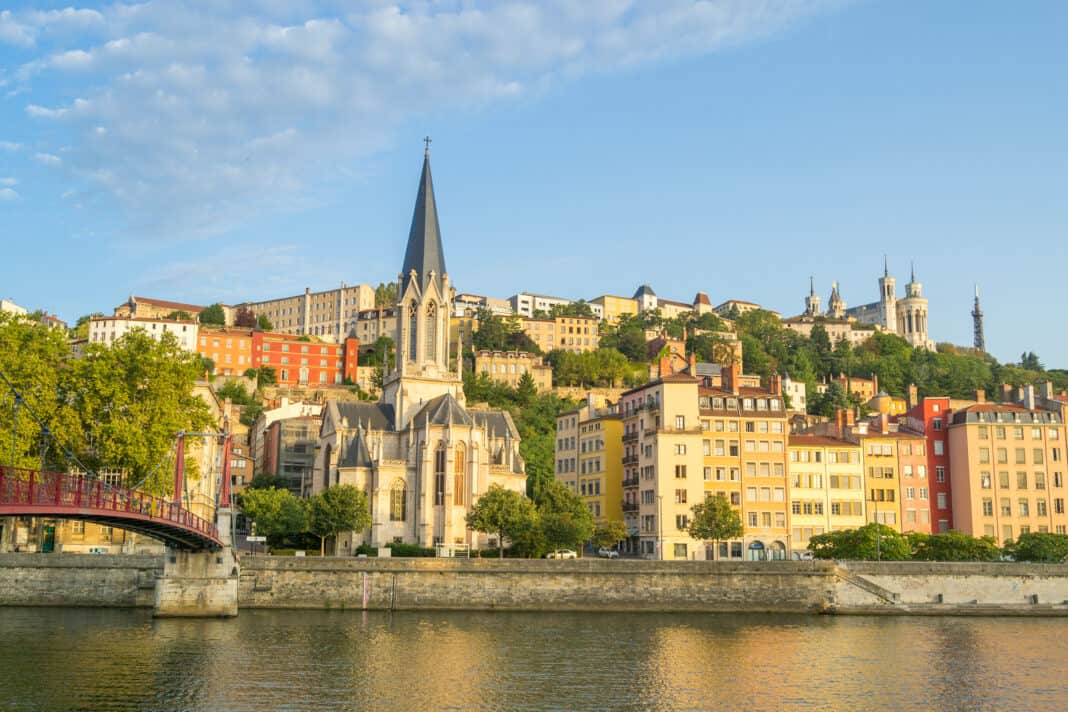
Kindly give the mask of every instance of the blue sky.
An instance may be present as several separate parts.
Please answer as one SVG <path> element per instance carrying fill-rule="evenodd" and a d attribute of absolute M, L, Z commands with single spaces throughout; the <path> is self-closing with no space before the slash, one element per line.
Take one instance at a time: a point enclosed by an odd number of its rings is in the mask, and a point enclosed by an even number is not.
<path fill-rule="evenodd" d="M 827 0 L 629 1 L 267 2 L 0 5 L 0 295 L 72 319 L 91 311 L 109 311 L 130 293 L 199 303 L 241 301 L 394 278 L 402 259 L 425 135 L 433 136 L 432 161 L 448 267 L 458 289 L 504 297 L 523 290 L 587 299 L 606 292 L 630 295 L 644 281 L 667 299 L 748 299 L 790 315 L 801 311 L 810 273 L 825 301 L 835 279 L 850 306 L 875 300 L 884 252 L 903 292 L 911 260 L 931 302 L 930 331 L 935 340 L 970 344 L 972 284 L 982 286 L 988 348 L 1003 361 L 1033 349 L 1049 367 L 1068 367 L 1068 332 L 1061 326 L 1068 246 L 1068 5 L 1062 2 L 950 1 L 928 3 Z"/>

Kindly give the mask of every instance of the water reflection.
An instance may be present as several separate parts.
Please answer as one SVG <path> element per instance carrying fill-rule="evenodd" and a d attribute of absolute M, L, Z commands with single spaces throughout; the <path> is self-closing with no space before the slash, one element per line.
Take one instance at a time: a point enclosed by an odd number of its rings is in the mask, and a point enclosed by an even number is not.
<path fill-rule="evenodd" d="M 763 709 L 1068 709 L 1068 685 L 1061 672 L 1068 659 L 1068 620 L 813 617 L 620 614 L 388 613 L 292 611 L 244 611 L 232 621 L 153 620 L 146 611 L 67 609 L 0 609 L 0 709 L 160 710 L 165 709 L 241 710 L 372 709 L 596 710 Z"/>

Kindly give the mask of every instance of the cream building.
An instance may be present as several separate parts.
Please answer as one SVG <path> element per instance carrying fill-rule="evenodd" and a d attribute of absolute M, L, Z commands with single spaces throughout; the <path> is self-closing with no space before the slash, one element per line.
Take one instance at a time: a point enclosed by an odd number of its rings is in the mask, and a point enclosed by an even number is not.
<path fill-rule="evenodd" d="M 339 342 L 356 331 L 359 312 L 375 308 L 375 289 L 368 284 L 349 286 L 342 283 L 339 288 L 312 293 L 308 288 L 304 294 L 277 299 L 244 303 L 237 308 L 246 307 L 258 316 L 265 315 L 271 323 L 274 331 L 290 334 L 316 336 L 333 343 Z M 356 333 L 362 342 L 363 337 Z"/>
<path fill-rule="evenodd" d="M 864 471 L 860 446 L 856 443 L 835 438 L 813 435 L 790 435 L 789 440 L 789 487 L 792 559 L 802 558 L 807 550 L 811 537 L 831 531 L 855 529 L 865 525 L 865 504 Z"/>
<path fill-rule="evenodd" d="M 600 320 L 595 317 L 567 316 L 559 316 L 552 318 L 523 318 L 520 323 L 522 331 L 545 353 L 554 350 L 564 350 L 578 353 L 596 350 L 599 346 L 599 336 Z"/>
<path fill-rule="evenodd" d="M 623 473 L 622 444 L 622 423 L 617 407 L 608 405 L 603 397 L 588 393 L 586 405 L 560 414 L 557 419 L 557 458 L 555 468 L 555 477 L 564 483 L 584 501 L 596 522 L 624 522 L 622 485 Z M 574 440 L 576 457 L 565 460 L 565 437 Z"/>
<path fill-rule="evenodd" d="M 485 374 L 490 380 L 516 387 L 526 373 L 530 374 L 538 391 L 544 392 L 552 389 L 552 367 L 546 364 L 541 357 L 531 353 L 514 351 L 496 351 L 482 350 L 475 353 L 475 362 L 474 369 L 476 374 Z"/>
<path fill-rule="evenodd" d="M 397 349 L 397 366 L 385 376 L 381 400 L 376 403 L 327 402 L 319 438 L 312 487 L 313 493 L 338 484 L 352 484 L 368 492 L 372 518 L 370 530 L 341 535 L 336 544 L 337 553 L 351 553 L 360 542 L 380 546 L 394 541 L 442 547 L 445 551 L 498 543 L 492 538 L 467 530 L 465 516 L 474 502 L 494 484 L 519 492 L 526 491 L 525 465 L 519 453 L 519 434 L 508 412 L 466 407 L 460 373 L 449 366 L 450 306 L 455 294 L 446 271 L 428 156 L 424 163 L 404 261 L 398 285 L 397 323 L 393 336 Z"/>
<path fill-rule="evenodd" d="M 93 317 L 89 323 L 89 343 L 111 344 L 129 331 L 140 330 L 158 340 L 166 333 L 174 334 L 183 350 L 197 352 L 198 324 L 194 321 L 155 318 L 115 317 Z"/>

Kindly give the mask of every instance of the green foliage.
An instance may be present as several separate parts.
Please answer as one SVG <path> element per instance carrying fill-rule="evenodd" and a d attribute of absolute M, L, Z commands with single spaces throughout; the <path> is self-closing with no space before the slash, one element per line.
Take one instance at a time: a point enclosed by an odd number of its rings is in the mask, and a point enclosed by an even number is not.
<path fill-rule="evenodd" d="M 200 355 L 200 361 L 202 373 L 210 374 L 214 374 L 215 369 L 215 365 L 214 361 L 210 358 L 204 355 Z"/>
<path fill-rule="evenodd" d="M 358 365 L 380 367 L 387 365 L 391 370 L 395 364 L 395 348 L 393 339 L 388 336 L 379 336 L 370 349 L 361 352 L 358 356 Z"/>
<path fill-rule="evenodd" d="M 378 557 L 378 547 L 373 547 L 367 544 L 361 544 L 356 547 L 353 555 L 364 555 L 370 557 Z"/>
<path fill-rule="evenodd" d="M 364 491 L 351 485 L 336 485 L 326 489 L 309 500 L 308 530 L 320 538 L 320 553 L 324 551 L 326 538 L 340 533 L 362 531 L 371 525 L 371 517 L 367 497 Z"/>
<path fill-rule="evenodd" d="M 516 387 L 516 400 L 518 405 L 525 406 L 529 404 L 537 395 L 537 386 L 530 372 L 526 371 L 522 375 L 519 380 Z"/>
<path fill-rule="evenodd" d="M 718 493 L 713 497 L 709 497 L 691 507 L 692 517 L 687 528 L 688 533 L 692 538 L 702 541 L 710 541 L 715 542 L 741 538 L 744 534 L 744 528 L 740 514 L 737 510 L 733 508 L 725 494 Z"/>
<path fill-rule="evenodd" d="M 258 368 L 250 368 L 245 371 L 243 375 L 251 380 L 255 382 L 257 390 L 261 390 L 266 387 L 272 386 L 277 384 L 277 373 L 272 367 L 262 366 Z"/>
<path fill-rule="evenodd" d="M 199 315 L 199 322 L 202 324 L 225 325 L 225 313 L 223 307 L 218 303 L 214 303 L 204 308 Z"/>
<path fill-rule="evenodd" d="M 269 473 L 262 473 L 255 476 L 245 490 L 279 488 L 280 486 L 277 475 Z"/>
<path fill-rule="evenodd" d="M 559 316 L 582 317 L 590 317 L 594 316 L 591 306 L 583 300 L 579 300 L 565 305 L 556 304 L 551 307 L 547 317 L 554 318 Z"/>
<path fill-rule="evenodd" d="M 541 355 L 541 351 L 537 344 L 522 330 L 521 323 L 518 317 L 502 317 L 485 308 L 480 308 L 477 313 L 478 328 L 472 335 L 472 345 L 475 350 L 508 351 L 521 351 Z"/>
<path fill-rule="evenodd" d="M 616 520 L 611 520 L 595 526 L 592 535 L 592 542 L 595 546 L 602 547 L 609 547 L 614 546 L 623 540 L 627 538 L 627 531 L 624 523 Z"/>
<path fill-rule="evenodd" d="M 262 331 L 272 331 L 274 327 L 268 317 L 264 314 L 259 314 L 256 318 L 256 328 Z"/>
<path fill-rule="evenodd" d="M 945 533 L 931 534 L 910 532 L 905 535 L 912 550 L 913 560 L 934 561 L 999 561 L 1002 556 L 1002 551 L 993 537 L 973 537 L 957 531 L 950 531 Z"/>
<path fill-rule="evenodd" d="M 298 535 L 306 531 L 308 523 L 308 513 L 306 504 L 286 489 L 269 488 L 265 489 L 248 489 L 242 493 L 241 506 L 245 515 L 255 523 L 256 534 L 266 536 L 270 545 L 274 546 L 283 543 L 287 537 Z"/>
<path fill-rule="evenodd" d="M 391 556 L 397 558 L 412 558 L 419 557 L 424 558 L 437 556 L 434 548 L 428 547 L 421 547 L 415 544 L 395 543 L 387 544 L 387 548 L 391 549 Z"/>
<path fill-rule="evenodd" d="M 165 316 L 166 319 L 177 320 L 184 320 L 189 321 L 193 320 L 193 316 L 188 311 L 182 310 L 176 310 L 169 313 Z"/>
<path fill-rule="evenodd" d="M 221 400 L 230 399 L 233 404 L 240 406 L 241 411 L 240 422 L 247 426 L 251 426 L 263 410 L 263 406 L 258 397 L 253 393 L 249 393 L 241 383 L 236 381 L 229 381 L 215 389 L 217 395 Z M 256 379 L 259 369 L 249 369 L 244 375 L 251 379 Z"/>
<path fill-rule="evenodd" d="M 562 482 L 553 479 L 541 488 L 537 502 L 538 520 L 542 540 L 547 550 L 562 548 L 581 548 L 582 544 L 592 537 L 594 528 L 593 518 L 589 508 L 581 498 Z"/>
<path fill-rule="evenodd" d="M 858 529 L 829 532 L 811 537 L 808 547 L 816 559 L 858 560 L 910 560 L 911 550 L 908 539 L 900 533 L 885 525 L 872 523 Z"/>
<path fill-rule="evenodd" d="M 73 338 L 88 339 L 90 322 L 93 318 L 104 316 L 101 312 L 93 312 L 93 313 L 79 317 L 76 322 L 73 331 Z"/>
<path fill-rule="evenodd" d="M 524 537 L 535 524 L 537 515 L 533 502 L 515 491 L 502 488 L 498 485 L 491 485 L 489 489 L 477 500 L 466 516 L 467 526 L 472 530 L 498 536 L 498 546 L 503 549 L 505 539 L 517 540 Z"/>
<path fill-rule="evenodd" d="M 1068 555 L 1068 535 L 1060 534 L 1034 532 L 1020 535 L 1016 542 L 1006 542 L 1005 553 L 1010 556 L 1016 561 L 1042 563 L 1063 563 Z"/>
<path fill-rule="evenodd" d="M 396 305 L 397 301 L 397 282 L 391 282 L 389 283 L 380 283 L 375 290 L 375 307 L 380 308 L 387 308 Z"/>
<path fill-rule="evenodd" d="M 648 368 L 643 365 L 632 365 L 622 353 L 613 348 L 602 347 L 597 350 L 577 353 L 563 350 L 552 350 L 545 359 L 553 368 L 553 381 L 556 386 L 602 387 L 620 387 L 631 384 L 638 378 L 643 383 L 647 378 Z"/>

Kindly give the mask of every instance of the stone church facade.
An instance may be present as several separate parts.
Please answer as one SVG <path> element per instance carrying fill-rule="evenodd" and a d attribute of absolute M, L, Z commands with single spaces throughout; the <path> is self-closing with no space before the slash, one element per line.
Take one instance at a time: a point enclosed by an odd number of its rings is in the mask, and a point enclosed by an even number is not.
<path fill-rule="evenodd" d="M 380 547 L 392 542 L 445 547 L 484 547 L 498 542 L 467 529 L 465 518 L 472 505 L 493 483 L 523 493 L 526 487 L 525 465 L 519 453 L 519 434 L 508 412 L 466 406 L 461 375 L 449 365 L 449 308 L 455 293 L 446 271 L 429 163 L 426 154 L 398 288 L 394 334 L 396 362 L 384 380 L 379 403 L 327 401 L 316 452 L 312 491 L 317 493 L 330 486 L 349 483 L 367 492 L 373 521 L 369 530 L 339 536 L 336 553 L 351 553 L 361 542 Z"/>

